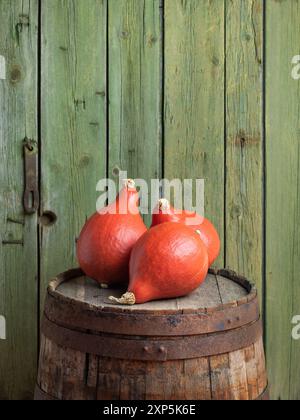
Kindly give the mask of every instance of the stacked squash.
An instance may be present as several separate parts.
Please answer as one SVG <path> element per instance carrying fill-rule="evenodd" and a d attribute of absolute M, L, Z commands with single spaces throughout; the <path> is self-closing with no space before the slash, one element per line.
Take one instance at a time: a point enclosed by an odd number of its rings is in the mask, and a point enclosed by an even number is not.
<path fill-rule="evenodd" d="M 112 301 L 123 304 L 136 304 L 161 299 L 180 297 L 190 293 L 203 283 L 207 275 L 208 269 L 218 256 L 220 249 L 220 240 L 217 232 L 213 225 L 208 220 L 194 212 L 182 211 L 177 211 L 164 199 L 159 200 L 158 206 L 154 209 L 151 229 L 147 229 L 139 212 L 138 203 L 139 197 L 133 180 L 126 180 L 123 188 L 115 202 L 93 215 L 86 223 L 80 235 L 77 246 L 77 255 L 80 266 L 86 275 L 94 279 L 103 287 L 108 287 L 122 283 L 128 284 L 127 292 L 120 298 L 110 297 Z"/>

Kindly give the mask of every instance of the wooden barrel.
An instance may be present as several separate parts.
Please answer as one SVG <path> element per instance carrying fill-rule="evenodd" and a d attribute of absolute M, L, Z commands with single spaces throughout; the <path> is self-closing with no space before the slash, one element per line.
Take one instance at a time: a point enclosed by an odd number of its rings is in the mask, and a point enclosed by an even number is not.
<path fill-rule="evenodd" d="M 61 274 L 49 284 L 42 327 L 39 371 L 35 399 L 48 399 L 69 400 L 73 399 L 100 400 L 241 400 L 267 399 L 267 381 L 262 336 L 262 329 L 256 288 L 245 279 L 225 270 L 211 271 L 205 283 L 196 291 L 184 298 L 152 302 L 128 307 L 112 304 L 108 299 L 109 294 L 120 295 L 125 291 L 100 289 L 94 281 L 86 277 L 77 269 Z"/>

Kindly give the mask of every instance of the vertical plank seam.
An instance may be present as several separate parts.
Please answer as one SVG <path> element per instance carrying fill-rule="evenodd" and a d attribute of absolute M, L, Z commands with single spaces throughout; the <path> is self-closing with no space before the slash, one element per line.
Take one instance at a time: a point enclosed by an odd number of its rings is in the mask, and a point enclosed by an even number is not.
<path fill-rule="evenodd" d="M 224 246 L 223 255 L 224 267 L 227 267 L 227 169 L 226 171 L 227 165 L 227 13 L 226 0 L 222 3 L 224 4 L 224 163 L 224 207 L 223 218 L 224 240 Z"/>
<path fill-rule="evenodd" d="M 110 152 L 109 154 L 110 149 L 109 124 L 110 111 L 109 100 L 109 85 L 110 80 L 109 77 L 109 62 L 110 58 L 109 53 L 109 5 L 108 0 L 105 1 L 106 11 L 106 58 L 105 56 L 106 62 L 106 73 L 105 77 L 106 81 L 106 88 L 105 86 L 106 94 L 105 98 L 106 126 L 106 131 L 105 129 L 106 137 L 106 173 L 107 179 L 109 179 L 109 175 L 110 167 L 109 163 L 110 161 L 109 156 L 110 158 Z"/>
<path fill-rule="evenodd" d="M 38 0 L 38 15 L 37 56 L 37 123 L 38 131 L 37 135 L 38 137 L 37 141 L 38 145 L 38 185 L 40 200 L 38 212 L 38 217 L 41 216 L 42 202 L 42 140 L 41 135 L 42 129 L 41 125 L 42 111 L 41 95 L 42 61 L 42 4 L 41 0 Z M 37 222 L 37 290 L 37 344 L 37 355 L 39 355 L 40 345 L 40 329 L 41 307 L 41 245 L 42 247 L 41 238 L 41 226 L 38 219 Z"/>
<path fill-rule="evenodd" d="M 95 389 L 94 398 L 97 402 L 98 399 L 98 395 L 99 381 L 100 364 L 100 357 L 98 356 L 96 356 L 97 363 L 96 376 L 96 385 Z"/>
<path fill-rule="evenodd" d="M 209 357 L 207 358 L 208 362 L 209 375 L 210 385 L 210 390 L 211 398 L 212 402 L 214 400 L 213 393 L 213 389 L 212 374 L 211 361 L 211 357 Z"/>
<path fill-rule="evenodd" d="M 223 299 L 221 293 L 220 286 L 218 280 L 218 275 L 215 274 L 216 283 L 218 291 L 218 292 L 222 306 L 224 304 Z"/>
<path fill-rule="evenodd" d="M 267 229 L 266 225 L 267 199 L 267 195 L 266 191 L 267 187 L 267 170 L 266 163 L 267 159 L 266 154 L 267 154 L 266 143 L 266 65 L 267 67 L 266 58 L 266 44 L 267 40 L 266 27 L 266 2 L 263 2 L 263 44 L 262 49 L 263 53 L 262 62 L 263 62 L 262 69 L 263 73 L 262 82 L 262 130 L 263 130 L 262 137 L 263 144 L 262 157 L 263 160 L 262 165 L 262 174 L 263 178 L 262 181 L 263 185 L 262 192 L 263 196 L 262 198 L 263 202 L 262 229 L 262 239 L 263 243 L 262 256 L 262 306 L 263 334 L 264 346 L 266 346 L 267 340 L 267 272 L 266 274 L 267 266 L 266 262 L 267 248 Z"/>
<path fill-rule="evenodd" d="M 160 171 L 160 175 L 164 180 L 165 174 L 165 0 L 160 0 L 159 6 L 160 8 L 160 31 L 161 43 L 160 60 L 161 62 L 160 67 L 161 79 L 160 84 L 161 90 L 160 99 L 161 103 L 160 105 L 161 119 L 160 123 L 161 155 L 160 164 L 161 166 Z M 161 198 L 164 194 L 164 191 L 161 191 Z"/>

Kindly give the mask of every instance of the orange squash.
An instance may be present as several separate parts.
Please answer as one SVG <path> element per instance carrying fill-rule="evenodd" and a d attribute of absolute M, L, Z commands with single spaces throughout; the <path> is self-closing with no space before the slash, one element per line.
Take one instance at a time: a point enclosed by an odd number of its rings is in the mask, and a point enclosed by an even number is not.
<path fill-rule="evenodd" d="M 152 227 L 162 223 L 171 222 L 182 223 L 197 231 L 207 248 L 209 260 L 209 265 L 210 267 L 217 258 L 219 254 L 221 245 L 219 236 L 217 231 L 211 222 L 207 219 L 199 215 L 195 212 L 175 210 L 166 199 L 159 200 L 158 206 L 154 210 L 152 218 Z"/>
<path fill-rule="evenodd" d="M 180 297 L 188 294 L 198 287 L 205 279 L 208 271 L 208 256 L 206 248 L 198 234 L 183 224 L 170 222 L 159 225 L 151 229 L 141 237 L 134 247 L 132 251 L 130 262 L 130 280 L 128 290 L 120 299 L 111 296 L 110 299 L 118 303 L 127 304 L 142 303 L 154 300 Z"/>
<path fill-rule="evenodd" d="M 77 245 L 77 255 L 80 266 L 84 273 L 95 280 L 104 287 L 110 285 L 118 283 L 128 283 L 129 279 L 129 263 L 131 251 L 139 238 L 145 233 L 147 229 L 139 212 L 138 205 L 139 198 L 133 180 L 125 180 L 125 186 L 118 196 L 115 202 L 93 215 L 86 223 L 80 235 Z"/>

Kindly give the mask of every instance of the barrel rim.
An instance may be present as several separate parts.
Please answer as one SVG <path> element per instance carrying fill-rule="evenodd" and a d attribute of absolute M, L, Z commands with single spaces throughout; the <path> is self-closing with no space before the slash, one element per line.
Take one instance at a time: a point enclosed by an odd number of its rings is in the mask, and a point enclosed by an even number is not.
<path fill-rule="evenodd" d="M 132 308 L 127 306 L 121 307 L 110 306 L 108 303 L 106 307 L 99 307 L 92 304 L 71 298 L 63 295 L 57 291 L 58 287 L 63 283 L 67 282 L 77 277 L 85 276 L 85 273 L 79 268 L 75 268 L 64 272 L 53 278 L 50 282 L 47 291 L 51 296 L 67 304 L 75 304 L 83 310 L 86 309 L 94 310 L 96 312 L 107 312 L 117 314 L 126 314 L 124 313 L 132 314 L 133 312 L 130 308 Z M 239 285 L 247 290 L 248 295 L 240 299 L 225 304 L 221 304 L 210 308 L 200 308 L 191 310 L 190 314 L 207 314 L 222 311 L 228 308 L 238 307 L 254 301 L 257 297 L 257 290 L 256 285 L 248 280 L 244 276 L 238 275 L 235 271 L 228 269 L 209 269 L 209 274 L 218 275 L 228 279 Z M 176 314 L 190 313 L 185 310 L 179 309 L 158 310 L 146 309 L 134 310 L 135 315 L 146 314 L 151 314 L 160 315 L 166 313 L 171 315 Z"/>

